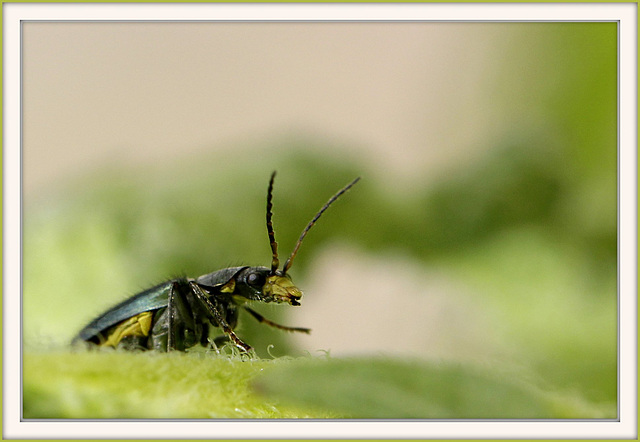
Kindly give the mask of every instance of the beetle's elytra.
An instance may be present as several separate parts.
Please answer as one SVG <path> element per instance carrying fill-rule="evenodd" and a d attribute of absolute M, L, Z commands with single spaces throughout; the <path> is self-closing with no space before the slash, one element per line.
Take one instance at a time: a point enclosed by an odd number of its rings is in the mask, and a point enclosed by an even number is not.
<path fill-rule="evenodd" d="M 85 342 L 93 345 L 117 347 L 128 349 L 151 349 L 161 351 L 184 350 L 199 344 L 208 347 L 210 327 L 218 327 L 225 333 L 221 338 L 229 340 L 242 351 L 248 352 L 252 349 L 235 334 L 234 329 L 237 324 L 239 308 L 243 308 L 260 322 L 287 331 L 309 333 L 310 329 L 284 326 L 268 320 L 247 306 L 246 301 L 286 303 L 295 306 L 299 306 L 302 293 L 293 283 L 288 272 L 303 240 L 309 230 L 326 209 L 339 197 L 353 186 L 360 178 L 354 180 L 330 198 L 303 230 L 292 252 L 280 271 L 274 230 L 272 224 L 272 196 L 275 171 L 270 178 L 267 196 L 266 225 L 272 252 L 271 268 L 245 266 L 225 268 L 196 278 L 178 278 L 167 281 L 141 292 L 113 307 L 84 327 L 75 338 L 73 342 Z"/>

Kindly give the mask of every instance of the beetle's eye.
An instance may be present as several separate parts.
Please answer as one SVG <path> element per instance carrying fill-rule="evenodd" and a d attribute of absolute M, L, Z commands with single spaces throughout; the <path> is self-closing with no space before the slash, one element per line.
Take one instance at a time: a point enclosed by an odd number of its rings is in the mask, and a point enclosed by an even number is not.
<path fill-rule="evenodd" d="M 247 280 L 248 284 L 257 287 L 262 287 L 264 284 L 266 279 L 264 274 L 260 273 L 252 273 L 248 275 Z"/>

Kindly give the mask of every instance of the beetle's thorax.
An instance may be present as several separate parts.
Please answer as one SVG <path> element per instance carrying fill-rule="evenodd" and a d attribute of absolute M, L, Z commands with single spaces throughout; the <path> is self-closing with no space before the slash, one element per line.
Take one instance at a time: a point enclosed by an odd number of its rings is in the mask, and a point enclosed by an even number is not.
<path fill-rule="evenodd" d="M 201 276 L 196 279 L 197 283 L 203 285 L 205 289 L 209 288 L 218 290 L 229 295 L 238 303 L 248 301 L 286 303 L 297 306 L 302 295 L 302 291 L 295 286 L 290 277 L 279 271 L 274 274 L 266 267 L 251 267 L 245 266 L 224 269 Z"/>
<path fill-rule="evenodd" d="M 223 285 L 232 279 L 241 271 L 250 267 L 246 266 L 240 266 L 238 267 L 231 267 L 222 269 L 214 272 L 199 276 L 196 280 L 197 283 L 207 286 L 214 287 L 223 284 Z"/>

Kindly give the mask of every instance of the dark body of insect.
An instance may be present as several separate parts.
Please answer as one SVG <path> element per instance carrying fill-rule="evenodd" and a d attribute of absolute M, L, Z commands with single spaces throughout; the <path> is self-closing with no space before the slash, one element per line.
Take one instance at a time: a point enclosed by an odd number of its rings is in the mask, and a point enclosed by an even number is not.
<path fill-rule="evenodd" d="M 178 350 L 182 351 L 199 344 L 208 347 L 211 327 L 218 327 L 225 333 L 214 342 L 229 340 L 242 351 L 250 351 L 251 347 L 240 339 L 233 330 L 237 324 L 239 309 L 243 308 L 260 322 L 282 330 L 309 333 L 310 329 L 284 326 L 267 319 L 246 305 L 250 301 L 266 303 L 275 302 L 299 306 L 302 293 L 293 283 L 287 272 L 307 232 L 331 203 L 355 184 L 359 177 L 338 192 L 325 204 L 304 229 L 293 251 L 280 271 L 274 230 L 271 222 L 272 194 L 275 172 L 271 176 L 267 197 L 267 229 L 272 252 L 271 268 L 243 266 L 226 268 L 195 278 L 178 278 L 167 281 L 135 295 L 112 308 L 94 320 L 79 332 L 73 341 L 129 349 L 150 349 L 162 351 Z"/>

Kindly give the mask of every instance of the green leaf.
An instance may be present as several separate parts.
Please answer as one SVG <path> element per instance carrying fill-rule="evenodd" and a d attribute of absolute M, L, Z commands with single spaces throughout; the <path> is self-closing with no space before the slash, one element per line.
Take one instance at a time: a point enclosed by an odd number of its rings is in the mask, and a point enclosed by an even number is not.
<path fill-rule="evenodd" d="M 191 418 L 290 418 L 329 417 L 333 415 L 313 413 L 301 408 L 281 407 L 275 402 L 258 397 L 249 387 L 249 381 L 271 367 L 288 360 L 249 360 L 245 357 L 216 355 L 211 353 L 158 353 L 150 352 L 128 353 L 119 351 L 61 352 L 30 352 L 24 354 L 23 414 L 25 419 L 136 419 L 147 418 L 160 419 Z"/>
<path fill-rule="evenodd" d="M 379 358 L 351 358 L 322 360 L 301 359 L 291 363 L 278 365 L 257 380 L 256 388 L 269 399 L 297 406 L 312 406 L 322 409 L 332 410 L 343 417 L 363 419 L 524 419 L 613 417 L 615 413 L 615 404 L 599 406 L 588 404 L 578 397 L 546 393 L 531 384 L 524 382 L 515 374 L 507 374 L 492 370 L 448 363 L 437 364 L 418 361 Z"/>

